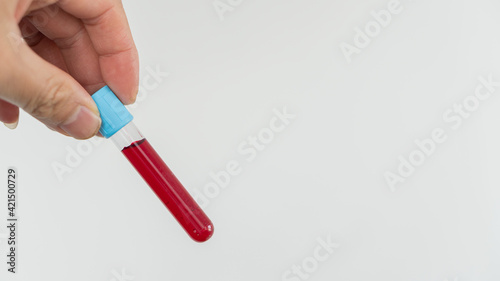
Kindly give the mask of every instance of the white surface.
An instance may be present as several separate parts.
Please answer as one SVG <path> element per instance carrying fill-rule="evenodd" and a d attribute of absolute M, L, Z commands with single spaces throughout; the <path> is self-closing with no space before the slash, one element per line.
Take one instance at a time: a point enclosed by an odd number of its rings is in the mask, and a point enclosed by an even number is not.
<path fill-rule="evenodd" d="M 500 89 L 455 131 L 441 117 L 446 110 L 475 92 L 479 77 L 492 73 L 495 80 L 500 82 L 500 2 L 492 0 L 442 1 L 401 1 L 404 8 L 349 65 L 339 47 L 342 42 L 352 43 L 356 27 L 363 28 L 372 18 L 369 12 L 386 8 L 389 0 L 355 1 L 316 0 L 304 1 L 244 1 L 221 21 L 210 1 L 125 1 L 125 5 L 141 57 L 142 86 L 150 68 L 171 74 L 148 92 L 133 110 L 135 122 L 189 190 L 201 192 L 210 181 L 210 171 L 221 171 L 230 160 L 238 161 L 242 169 L 205 209 L 215 224 L 215 236 L 205 244 L 193 243 L 109 140 L 94 147 L 76 168 L 59 182 L 51 166 L 55 161 L 65 164 L 66 146 L 75 149 L 79 143 L 52 132 L 24 113 L 17 131 L 1 128 L 0 174 L 5 175 L 8 166 L 18 167 L 20 179 L 19 273 L 14 277 L 0 265 L 0 280 L 102 280 L 107 281 L 214 280 L 285 280 L 282 275 L 294 265 L 310 262 L 319 240 L 329 236 L 340 246 L 309 275 L 307 280 L 455 281 L 500 280 L 500 161 Z M 449 138 L 393 193 L 384 180 L 385 171 L 396 171 L 399 155 L 406 157 L 417 148 L 413 141 L 429 137 L 434 128 L 443 128 Z M 285 108 L 297 117 L 250 162 L 237 151 L 239 144 L 268 126 L 275 109 Z M 6 217 L 5 192 L 0 192 L 0 217 Z M 123 271 L 134 278 L 116 278 Z M 1 256 L 5 256 L 5 244 L 2 240 Z"/>

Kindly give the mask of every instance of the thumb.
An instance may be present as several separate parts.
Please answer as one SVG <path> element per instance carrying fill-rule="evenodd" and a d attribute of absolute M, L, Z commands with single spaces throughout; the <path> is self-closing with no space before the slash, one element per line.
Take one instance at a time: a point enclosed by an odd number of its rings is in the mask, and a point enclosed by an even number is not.
<path fill-rule="evenodd" d="M 95 135 L 100 127 L 101 121 L 97 107 L 91 97 L 81 85 L 68 74 L 44 60 L 31 50 L 21 37 L 18 32 L 9 32 L 11 54 L 4 56 L 5 62 L 0 68 L 0 86 L 2 90 L 1 97 L 11 103 L 18 106 L 42 122 L 50 128 L 78 139 L 86 139 Z"/>

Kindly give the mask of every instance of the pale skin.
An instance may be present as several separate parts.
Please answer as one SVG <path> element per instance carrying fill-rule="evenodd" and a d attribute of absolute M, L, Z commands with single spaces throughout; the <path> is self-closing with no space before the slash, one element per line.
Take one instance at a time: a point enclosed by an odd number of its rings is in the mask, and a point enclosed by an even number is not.
<path fill-rule="evenodd" d="M 138 89 L 139 58 L 123 8 L 120 0 L 0 0 L 0 121 L 10 128 L 14 128 L 18 125 L 20 108 L 39 120 L 52 130 L 79 139 L 87 139 L 97 134 L 101 121 L 97 108 L 90 95 L 107 84 L 125 105 L 134 102 Z"/>

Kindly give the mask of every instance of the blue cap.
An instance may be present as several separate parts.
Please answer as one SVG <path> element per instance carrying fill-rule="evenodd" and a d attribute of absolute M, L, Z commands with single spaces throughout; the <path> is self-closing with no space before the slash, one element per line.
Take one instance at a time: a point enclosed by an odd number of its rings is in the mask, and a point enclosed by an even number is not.
<path fill-rule="evenodd" d="M 108 86 L 105 86 L 91 96 L 97 105 L 102 121 L 101 127 L 99 131 L 106 139 L 112 136 L 126 125 L 132 121 L 133 117 L 122 103 L 111 90 Z"/>

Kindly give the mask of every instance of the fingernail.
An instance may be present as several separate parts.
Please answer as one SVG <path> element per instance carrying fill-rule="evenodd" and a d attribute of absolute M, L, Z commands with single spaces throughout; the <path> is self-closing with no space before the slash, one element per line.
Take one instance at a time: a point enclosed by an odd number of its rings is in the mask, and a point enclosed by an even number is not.
<path fill-rule="evenodd" d="M 5 126 L 10 129 L 13 130 L 17 128 L 19 121 L 18 119 L 16 122 L 12 123 L 4 123 Z"/>
<path fill-rule="evenodd" d="M 99 117 L 86 107 L 80 106 L 78 109 L 64 124 L 60 125 L 60 128 L 73 137 L 77 139 L 86 139 L 91 137 L 95 135 L 100 128 L 101 120 Z"/>

